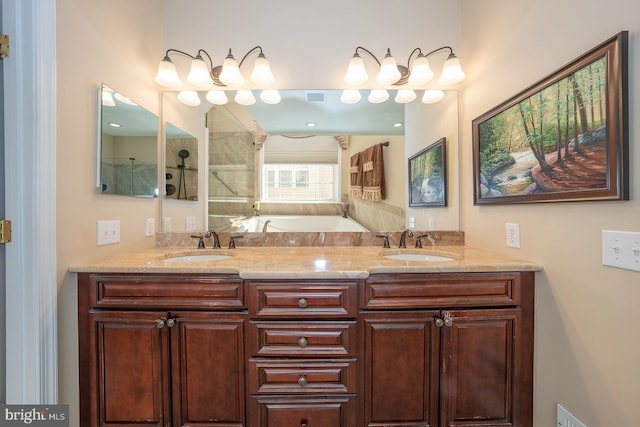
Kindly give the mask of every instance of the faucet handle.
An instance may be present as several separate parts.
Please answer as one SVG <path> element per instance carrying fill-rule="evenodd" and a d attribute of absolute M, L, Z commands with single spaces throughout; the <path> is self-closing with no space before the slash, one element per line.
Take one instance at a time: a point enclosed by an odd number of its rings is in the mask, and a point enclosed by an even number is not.
<path fill-rule="evenodd" d="M 415 248 L 423 248 L 421 238 L 426 237 L 429 235 L 427 234 L 424 234 L 416 236 L 416 239 Z"/>
<path fill-rule="evenodd" d="M 204 241 L 205 240 L 203 240 L 205 236 L 203 235 L 191 235 L 192 238 L 196 238 L 199 239 L 198 245 L 198 249 L 203 249 L 205 248 Z"/>
<path fill-rule="evenodd" d="M 230 249 L 234 249 L 236 248 L 235 239 L 238 238 L 243 238 L 243 235 L 230 235 L 229 245 L 228 248 Z"/>
<path fill-rule="evenodd" d="M 379 234 L 375 236 L 377 237 L 384 238 L 383 248 L 390 248 L 389 236 L 387 235 L 386 235 Z"/>

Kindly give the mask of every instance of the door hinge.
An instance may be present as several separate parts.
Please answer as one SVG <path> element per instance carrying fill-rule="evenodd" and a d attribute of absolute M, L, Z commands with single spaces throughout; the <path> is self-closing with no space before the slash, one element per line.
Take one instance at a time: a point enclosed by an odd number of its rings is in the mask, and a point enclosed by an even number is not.
<path fill-rule="evenodd" d="M 11 242 L 11 221 L 7 220 L 0 220 L 0 244 L 8 243 Z"/>
<path fill-rule="evenodd" d="M 0 34 L 0 59 L 3 59 L 9 56 L 9 36 L 4 34 Z"/>

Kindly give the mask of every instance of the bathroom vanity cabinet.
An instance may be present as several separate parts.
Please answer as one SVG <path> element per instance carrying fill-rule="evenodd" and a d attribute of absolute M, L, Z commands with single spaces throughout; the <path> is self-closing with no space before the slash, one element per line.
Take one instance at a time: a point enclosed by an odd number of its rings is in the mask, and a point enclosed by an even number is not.
<path fill-rule="evenodd" d="M 525 272 L 373 274 L 361 279 L 274 278 L 244 280 L 235 275 L 167 273 L 107 274 L 79 273 L 79 319 L 81 426 L 134 425 L 158 426 L 343 427 L 375 427 L 532 426 L 534 272 Z"/>
<path fill-rule="evenodd" d="M 80 395 L 81 426 L 136 425 L 165 427 L 170 426 L 245 426 L 244 330 L 247 319 L 244 284 L 237 276 L 94 274 L 83 273 L 78 276 Z"/>

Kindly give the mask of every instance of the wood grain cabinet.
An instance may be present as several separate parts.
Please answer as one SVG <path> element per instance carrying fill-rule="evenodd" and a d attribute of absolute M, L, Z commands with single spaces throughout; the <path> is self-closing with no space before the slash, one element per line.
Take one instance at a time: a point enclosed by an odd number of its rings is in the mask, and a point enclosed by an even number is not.
<path fill-rule="evenodd" d="M 165 427 L 170 426 L 245 426 L 244 331 L 247 317 L 242 280 L 236 277 L 125 275 L 79 274 L 79 318 L 81 426 L 139 425 Z"/>
<path fill-rule="evenodd" d="M 533 427 L 533 334 L 534 272 L 490 273 L 430 273 L 376 274 L 364 279 L 259 279 L 243 280 L 235 275 L 177 274 L 78 274 L 80 394 L 81 427 L 107 426 L 310 427 Z"/>
<path fill-rule="evenodd" d="M 247 335 L 249 411 L 249 426 L 258 427 L 357 427 L 357 422 L 357 292 L 358 282 L 354 280 L 336 281 L 295 280 L 281 281 L 254 281 L 249 282 L 249 309 L 250 321 Z"/>
<path fill-rule="evenodd" d="M 477 274 L 455 275 L 448 274 L 372 276 L 361 290 L 360 345 L 359 361 L 363 374 L 362 396 L 365 426 L 418 426 L 422 427 L 485 426 L 532 427 L 533 323 L 533 273 Z"/>

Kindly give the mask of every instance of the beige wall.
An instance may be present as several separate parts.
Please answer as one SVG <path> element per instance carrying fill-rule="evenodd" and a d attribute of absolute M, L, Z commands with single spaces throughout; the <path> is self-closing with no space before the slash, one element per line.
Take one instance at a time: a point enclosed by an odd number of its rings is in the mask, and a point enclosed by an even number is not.
<path fill-rule="evenodd" d="M 461 38 L 463 42 L 462 56 L 467 74 L 462 105 L 463 187 L 463 226 L 468 244 L 540 262 L 545 271 L 536 275 L 535 426 L 555 426 L 555 403 L 559 402 L 590 427 L 607 426 L 631 427 L 637 425 L 640 418 L 637 387 L 640 376 L 638 326 L 640 322 L 640 273 L 601 266 L 601 229 L 640 231 L 640 208 L 637 166 L 640 162 L 638 139 L 640 124 L 636 119 L 640 89 L 636 77 L 640 69 L 640 45 L 636 42 L 640 24 L 640 4 L 635 0 L 586 1 L 582 0 L 542 0 L 533 2 L 522 0 L 461 0 Z M 473 206 L 472 179 L 471 120 L 612 36 L 624 28 L 630 30 L 630 88 L 631 202 L 559 203 L 510 206 Z M 505 248 L 505 222 L 520 223 L 522 249 Z"/>
<path fill-rule="evenodd" d="M 161 50 L 161 27 L 149 24 L 161 23 L 160 8 L 156 0 L 112 0 L 107 3 L 95 0 L 57 0 L 57 9 L 57 254 L 59 293 L 58 298 L 59 402 L 70 404 L 71 426 L 77 425 L 78 404 L 77 317 L 76 304 L 75 275 L 66 272 L 68 266 L 105 256 L 117 252 L 139 249 L 155 245 L 154 237 L 145 237 L 145 219 L 157 217 L 157 200 L 122 196 L 100 195 L 96 186 L 97 99 L 98 90 L 103 82 L 122 93 L 152 112 L 158 114 L 159 92 L 152 80 Z M 96 220 L 121 220 L 121 243 L 103 246 L 96 246 Z"/>

